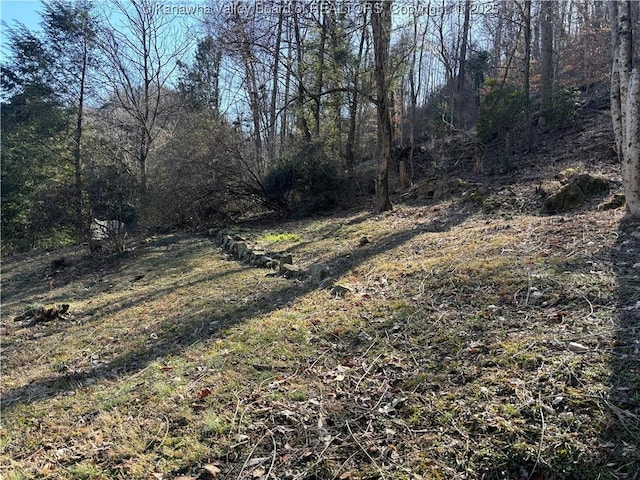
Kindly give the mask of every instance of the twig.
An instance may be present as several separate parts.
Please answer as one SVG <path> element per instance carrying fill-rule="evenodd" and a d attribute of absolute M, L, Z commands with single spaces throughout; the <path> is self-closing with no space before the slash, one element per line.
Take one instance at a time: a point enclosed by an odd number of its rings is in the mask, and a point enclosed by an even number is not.
<path fill-rule="evenodd" d="M 318 460 L 305 469 L 308 471 L 313 470 L 318 464 L 324 460 L 323 456 L 326 451 L 335 439 L 339 437 L 334 437 L 332 436 L 330 440 L 326 444 L 324 448 L 317 456 Z M 348 460 L 355 456 L 354 452 L 338 469 L 338 473 Z M 335 480 L 338 474 L 336 473 L 332 480 Z"/>
<path fill-rule="evenodd" d="M 265 475 L 264 479 L 268 479 L 274 466 L 277 452 L 277 447 L 275 439 L 271 430 L 268 430 L 270 436 L 272 441 L 273 449 L 271 465 L 270 465 L 268 470 Z"/>
<path fill-rule="evenodd" d="M 335 348 L 332 346 L 321 353 L 316 359 L 307 369 L 308 370 L 314 367 L 319 361 L 319 360 L 329 352 Z"/>
<path fill-rule="evenodd" d="M 335 475 L 332 478 L 332 480 L 336 480 L 338 477 L 338 476 L 343 468 L 356 454 L 354 451 L 345 461 L 344 461 L 336 471 Z M 315 465 L 316 464 L 312 465 L 315 466 Z"/>
<path fill-rule="evenodd" d="M 384 474 L 383 470 L 379 467 L 377 463 L 370 455 L 358 440 L 353 433 L 351 429 L 348 421 L 346 421 L 346 426 L 350 434 L 356 443 L 367 457 L 378 470 L 382 478 L 385 479 L 386 477 Z"/>
<path fill-rule="evenodd" d="M 386 394 L 389 390 L 390 387 L 386 381 L 385 382 L 385 388 L 384 392 L 380 395 L 377 402 L 376 403 L 370 410 L 373 411 L 377 410 L 378 407 L 382 401 L 382 400 Z"/>
<path fill-rule="evenodd" d="M 589 304 L 590 310 L 590 315 L 593 315 L 594 313 L 594 309 L 592 304 L 585 295 L 581 293 L 582 298 Z"/>
<path fill-rule="evenodd" d="M 129 381 L 141 375 L 152 367 L 152 365 L 150 364 L 129 377 Z M 126 382 L 114 395 L 114 397 L 118 397 L 127 387 L 127 383 L 129 383 L 130 382 Z M 128 390 L 131 390 L 140 385 L 134 385 Z"/>
<path fill-rule="evenodd" d="M 251 458 L 255 452 L 257 448 L 265 437 L 268 436 L 266 432 L 260 439 L 258 442 L 256 442 L 249 454 L 245 460 L 241 469 L 239 473 L 238 474 L 237 478 L 240 479 Z M 268 430 L 268 435 L 272 433 Z"/>
<path fill-rule="evenodd" d="M 157 448 L 161 447 L 164 443 L 168 435 L 170 423 L 168 418 L 166 415 L 162 415 L 165 421 L 165 432 L 162 439 L 159 443 L 156 448 Z M 147 443 L 144 449 L 145 452 L 153 443 L 156 438 L 158 438 L 158 437 L 157 433 L 154 438 Z"/>
<path fill-rule="evenodd" d="M 541 426 L 541 431 L 537 454 L 536 461 L 528 476 L 528 480 L 532 478 L 540 461 L 542 450 L 544 437 L 545 433 L 546 425 L 542 406 L 540 406 Z"/>
<path fill-rule="evenodd" d="M 530 272 L 527 272 L 528 282 L 528 286 L 527 293 L 525 301 L 525 306 L 528 306 L 530 295 L 532 289 L 532 285 Z"/>
<path fill-rule="evenodd" d="M 637 440 L 640 440 L 640 437 L 629 429 L 627 423 L 623 417 L 625 415 L 634 419 L 638 421 L 638 416 L 629 411 L 624 410 L 612 404 L 607 400 L 601 397 L 604 403 L 611 409 L 618 419 L 623 427 L 629 434 L 629 435 Z"/>
<path fill-rule="evenodd" d="M 384 354 L 382 353 L 376 357 L 365 371 L 356 384 L 355 388 L 357 389 L 362 381 L 369 373 L 378 360 Z"/>
<path fill-rule="evenodd" d="M 240 400 L 239 396 L 236 392 L 235 394 L 236 398 L 236 404 L 234 410 L 233 419 L 232 417 L 231 425 L 235 425 L 236 423 L 236 419 L 238 418 L 238 414 L 240 406 Z M 239 434 L 240 423 L 239 421 L 238 424 L 238 432 Z"/>

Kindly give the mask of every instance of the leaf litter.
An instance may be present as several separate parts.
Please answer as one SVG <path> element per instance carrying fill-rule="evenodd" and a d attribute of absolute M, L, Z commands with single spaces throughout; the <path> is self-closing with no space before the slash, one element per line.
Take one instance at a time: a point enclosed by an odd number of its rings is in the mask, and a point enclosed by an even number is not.
<path fill-rule="evenodd" d="M 638 225 L 624 220 L 622 210 L 542 217 L 527 210 L 485 213 L 462 199 L 446 207 L 401 204 L 391 213 L 374 217 L 357 210 L 337 217 L 291 222 L 274 229 L 246 226 L 246 237 L 267 238 L 270 232 L 293 232 L 303 240 L 291 247 L 300 266 L 323 261 L 351 292 L 337 296 L 299 280 L 284 279 L 228 259 L 207 237 L 176 236 L 148 243 L 98 271 L 78 253 L 76 274 L 50 288 L 46 281 L 32 281 L 47 260 L 32 256 L 3 263 L 3 414 L 0 473 L 8 478 L 313 479 L 638 478 L 640 462 L 640 318 L 637 262 L 640 240 Z M 9 318 L 32 303 L 70 303 L 68 318 L 25 327 Z M 448 227 L 431 228 L 434 216 Z M 145 281 L 120 283 L 117 278 L 138 278 Z"/>

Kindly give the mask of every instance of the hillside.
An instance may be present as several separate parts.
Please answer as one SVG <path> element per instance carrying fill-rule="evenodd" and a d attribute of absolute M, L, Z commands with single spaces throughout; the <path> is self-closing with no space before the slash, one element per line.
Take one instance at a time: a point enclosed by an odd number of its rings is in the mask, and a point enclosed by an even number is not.
<path fill-rule="evenodd" d="M 377 216 L 362 208 L 299 221 L 243 224 L 233 227 L 248 243 L 268 252 L 291 252 L 294 265 L 303 269 L 319 262 L 343 289 L 323 289 L 306 278 L 290 278 L 239 261 L 220 247 L 215 236 L 179 233 L 132 240 L 125 254 L 92 256 L 82 247 L 5 258 L 2 267 L 2 404 L 1 477 L 8 479 L 245 479 L 639 479 L 640 473 L 640 225 L 625 218 L 624 208 L 596 209 L 619 189 L 607 112 L 593 109 L 574 128 L 540 138 L 538 150 L 520 159 L 513 172 L 462 178 L 435 200 L 423 182 L 395 198 L 395 210 Z M 591 197 L 585 205 L 559 214 L 541 213 L 540 188 L 558 188 L 556 174 L 569 167 L 611 179 L 611 191 Z M 68 312 L 46 322 L 23 312 L 31 305 L 70 304 Z M 462 163 L 454 173 L 461 177 L 471 169 Z"/>

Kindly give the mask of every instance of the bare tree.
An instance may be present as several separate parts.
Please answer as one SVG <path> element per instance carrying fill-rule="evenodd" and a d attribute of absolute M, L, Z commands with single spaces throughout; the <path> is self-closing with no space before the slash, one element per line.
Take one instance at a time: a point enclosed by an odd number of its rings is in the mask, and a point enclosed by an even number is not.
<path fill-rule="evenodd" d="M 147 164 L 152 146 L 163 129 L 167 125 L 176 106 L 171 97 L 170 83 L 186 50 L 187 43 L 181 40 L 176 19 L 162 10 L 162 6 L 149 0 L 115 0 L 108 4 L 99 34 L 99 44 L 104 58 L 103 67 L 104 78 L 109 88 L 109 104 L 121 113 L 114 116 L 119 124 L 114 126 L 127 130 L 130 138 L 129 154 L 136 160 L 139 178 L 139 189 L 143 198 L 147 188 Z"/>
<path fill-rule="evenodd" d="M 389 60 L 391 25 L 391 1 L 382 0 L 369 3 L 371 7 L 371 22 L 374 46 L 374 74 L 376 86 L 376 96 L 378 151 L 378 171 L 376 185 L 376 200 L 375 209 L 379 212 L 391 210 L 392 206 L 389 195 L 389 172 L 391 160 L 392 127 L 391 118 L 391 104 L 389 96 L 390 87 Z"/>
<path fill-rule="evenodd" d="M 296 119 L 298 127 L 302 134 L 306 143 L 311 143 L 311 133 L 304 112 L 304 108 L 306 89 L 304 83 L 304 76 L 305 66 L 304 62 L 305 52 L 304 43 L 302 37 L 300 17 L 296 8 L 294 9 L 293 18 L 294 37 L 296 48 L 297 89 L 296 104 Z"/>
<path fill-rule="evenodd" d="M 553 82 L 553 9 L 554 5 L 553 2 L 543 2 L 541 4 L 540 20 L 541 40 L 541 110 L 540 123 L 544 125 L 544 113 L 549 107 Z"/>
<path fill-rule="evenodd" d="M 456 80 L 455 95 L 455 108 L 457 112 L 456 119 L 457 123 L 465 124 L 465 111 L 468 107 L 465 103 L 466 97 L 469 95 L 465 95 L 466 71 L 466 62 L 470 22 L 471 0 L 465 0 L 463 27 L 460 42 L 460 49 L 458 65 L 458 75 Z"/>
<path fill-rule="evenodd" d="M 524 22 L 524 47 L 523 70 L 523 91 L 525 99 L 525 143 L 527 151 L 531 149 L 533 140 L 531 124 L 530 80 L 531 58 L 531 42 L 532 38 L 531 31 L 531 0 L 525 0 L 523 6 L 518 5 L 521 10 L 522 21 Z"/>
<path fill-rule="evenodd" d="M 417 106 L 419 94 L 422 88 L 423 80 L 423 59 L 425 51 L 425 42 L 419 42 L 419 17 L 414 15 L 413 22 L 412 42 L 420 47 L 412 49 L 412 57 L 408 74 L 410 102 L 409 111 L 409 136 L 410 146 L 409 161 L 408 184 L 412 181 L 414 174 L 414 160 L 416 140 Z M 424 29 L 421 36 L 425 37 L 428 29 L 430 16 L 427 14 Z"/>
<path fill-rule="evenodd" d="M 366 22 L 367 20 L 365 11 L 362 18 L 363 24 L 360 33 L 360 38 L 358 43 L 357 52 L 353 61 L 350 78 L 353 88 L 349 95 L 348 107 L 349 115 L 349 125 L 345 147 L 345 165 L 349 179 L 353 178 L 353 172 L 355 156 L 355 148 L 357 121 L 357 117 L 359 106 L 360 93 L 358 91 L 361 78 L 362 63 L 365 47 L 365 42 L 367 33 Z"/>
<path fill-rule="evenodd" d="M 611 80 L 611 104 L 612 120 L 616 141 L 618 156 L 620 160 L 627 207 L 633 216 L 640 217 L 640 65 L 634 65 L 634 62 L 640 63 L 640 58 L 634 58 L 633 29 L 631 1 L 622 1 L 611 2 L 612 38 L 613 56 Z"/>
<path fill-rule="evenodd" d="M 281 10 L 278 15 L 275 39 L 274 54 L 274 58 L 272 70 L 272 87 L 269 111 L 267 134 L 267 141 L 268 159 L 271 164 L 275 160 L 276 148 L 277 104 L 279 89 L 279 68 L 281 61 L 281 50 L 282 31 L 284 14 Z"/>

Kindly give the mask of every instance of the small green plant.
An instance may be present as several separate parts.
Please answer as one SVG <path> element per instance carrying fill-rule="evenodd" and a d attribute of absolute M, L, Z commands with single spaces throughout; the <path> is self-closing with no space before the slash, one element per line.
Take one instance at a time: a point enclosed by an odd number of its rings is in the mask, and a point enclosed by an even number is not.
<path fill-rule="evenodd" d="M 260 239 L 261 241 L 269 243 L 282 243 L 297 242 L 301 241 L 300 235 L 292 233 L 286 232 L 279 232 L 275 233 L 270 233 L 263 235 Z"/>
<path fill-rule="evenodd" d="M 561 129 L 566 127 L 573 123 L 577 117 L 576 108 L 578 100 L 579 90 L 559 85 L 554 85 L 551 94 L 549 105 L 540 112 L 540 116 L 544 119 L 544 125 L 547 130 L 552 131 Z"/>
<path fill-rule="evenodd" d="M 26 476 L 21 473 L 17 472 L 9 472 L 5 478 L 7 479 L 5 480 L 26 480 L 27 478 Z"/>
<path fill-rule="evenodd" d="M 22 316 L 27 317 L 31 317 L 36 316 L 41 312 L 44 307 L 44 305 L 39 303 L 34 303 L 26 306 L 23 311 Z"/>
<path fill-rule="evenodd" d="M 494 140 L 502 140 L 507 137 L 509 133 L 524 128 L 526 119 L 526 113 L 528 100 L 525 94 L 522 90 L 505 87 L 492 89 L 483 97 L 480 107 L 480 113 L 476 128 L 478 139 L 482 142 L 487 143 Z"/>
<path fill-rule="evenodd" d="M 297 389 L 292 392 L 291 391 L 290 397 L 292 401 L 295 401 L 300 402 L 308 400 L 308 395 L 306 391 Z"/>
<path fill-rule="evenodd" d="M 228 422 L 214 411 L 212 410 L 208 410 L 203 417 L 204 429 L 205 433 L 213 433 L 219 435 L 221 435 L 227 431 L 229 427 Z"/>
<path fill-rule="evenodd" d="M 70 474 L 70 478 L 80 480 L 87 480 L 92 479 L 105 478 L 100 473 L 98 469 L 92 465 L 86 465 L 80 464 L 72 466 L 68 469 L 68 473 Z"/>

